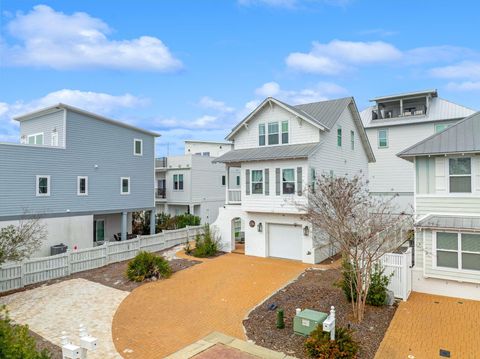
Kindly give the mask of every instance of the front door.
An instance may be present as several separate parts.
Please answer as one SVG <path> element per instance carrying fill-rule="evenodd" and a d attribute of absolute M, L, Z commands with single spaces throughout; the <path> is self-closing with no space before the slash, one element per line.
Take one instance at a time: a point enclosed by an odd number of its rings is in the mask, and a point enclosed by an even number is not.
<path fill-rule="evenodd" d="M 105 221 L 102 219 L 98 219 L 94 221 L 94 242 L 103 242 L 105 238 Z"/>

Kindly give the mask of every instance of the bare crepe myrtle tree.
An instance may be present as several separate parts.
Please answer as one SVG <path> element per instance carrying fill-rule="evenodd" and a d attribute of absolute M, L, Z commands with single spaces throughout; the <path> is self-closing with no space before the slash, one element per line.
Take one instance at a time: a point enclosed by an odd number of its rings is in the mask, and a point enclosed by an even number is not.
<path fill-rule="evenodd" d="M 42 242 L 46 239 L 47 233 L 45 225 L 41 223 L 40 219 L 36 217 L 19 220 L 19 225 L 9 225 L 0 229 L 0 266 L 7 261 L 19 261 L 24 259 L 30 257 L 33 252 L 38 249 Z"/>
<path fill-rule="evenodd" d="M 352 297 L 351 303 L 354 316 L 359 322 L 363 320 L 368 291 L 370 287 L 370 278 L 375 265 L 382 256 L 397 249 L 406 238 L 407 230 L 413 225 L 411 216 L 403 214 L 395 214 L 395 208 L 392 203 L 393 199 L 381 200 L 369 194 L 367 186 L 369 182 L 364 182 L 361 176 L 344 176 L 338 177 L 323 175 L 315 183 L 314 190 L 310 189 L 307 194 L 308 201 L 300 207 L 304 213 L 303 218 L 312 224 L 314 231 L 323 242 L 330 242 L 342 255 L 349 264 L 346 268 L 352 268 L 349 274 Z"/>

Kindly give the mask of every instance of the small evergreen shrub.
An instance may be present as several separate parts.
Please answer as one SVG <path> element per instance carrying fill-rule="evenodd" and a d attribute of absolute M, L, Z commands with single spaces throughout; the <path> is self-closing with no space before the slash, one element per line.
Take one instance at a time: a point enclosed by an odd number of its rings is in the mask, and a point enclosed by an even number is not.
<path fill-rule="evenodd" d="M 147 279 L 155 277 L 156 278 L 167 278 L 171 276 L 172 270 L 167 260 L 162 257 L 145 251 L 141 251 L 129 262 L 127 268 L 126 275 L 129 280 L 137 282 L 141 282 Z"/>
<path fill-rule="evenodd" d="M 322 325 L 319 325 L 310 335 L 305 342 L 305 350 L 308 357 L 318 359 L 353 359 L 358 358 L 358 353 L 360 348 L 357 342 L 353 340 L 351 331 L 341 327 L 335 327 L 335 341 L 330 341 L 330 332 L 324 332 Z"/>
<path fill-rule="evenodd" d="M 195 248 L 190 250 L 190 254 L 196 257 L 201 257 L 199 258 L 207 257 L 211 257 L 216 255 L 219 251 L 219 241 L 214 235 L 210 229 L 209 225 L 207 223 L 204 227 L 203 234 L 197 234 L 195 241 Z M 188 255 L 187 250 L 191 248 L 186 248 L 186 252 Z"/>
<path fill-rule="evenodd" d="M 29 335 L 28 326 L 24 325 L 17 325 L 12 323 L 4 306 L 0 308 L 0 358 L 17 359 L 51 359 L 51 354 L 45 349 L 40 352 L 37 351 L 35 345 L 35 339 Z"/>

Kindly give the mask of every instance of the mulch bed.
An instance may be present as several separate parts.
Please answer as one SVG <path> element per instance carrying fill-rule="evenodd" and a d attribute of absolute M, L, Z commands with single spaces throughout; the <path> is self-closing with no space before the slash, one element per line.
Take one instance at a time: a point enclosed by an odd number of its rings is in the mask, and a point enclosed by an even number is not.
<path fill-rule="evenodd" d="M 361 344 L 360 358 L 373 359 L 396 310 L 396 305 L 380 307 L 367 306 L 364 320 L 360 324 L 355 322 L 352 316 L 351 303 L 346 300 L 343 291 L 333 284 L 341 280 L 341 273 L 339 269 L 321 270 L 312 269 L 305 272 L 295 281 L 271 297 L 250 313 L 248 318 L 243 323 L 246 330 L 247 337 L 258 345 L 301 358 L 307 358 L 303 348 L 305 337 L 293 333 L 293 320 L 296 308 L 311 309 L 328 313 L 333 304 L 336 310 L 336 326 L 349 327 L 354 330 L 353 336 Z M 276 310 L 270 311 L 267 307 L 273 303 L 284 310 L 285 329 L 276 329 Z"/>

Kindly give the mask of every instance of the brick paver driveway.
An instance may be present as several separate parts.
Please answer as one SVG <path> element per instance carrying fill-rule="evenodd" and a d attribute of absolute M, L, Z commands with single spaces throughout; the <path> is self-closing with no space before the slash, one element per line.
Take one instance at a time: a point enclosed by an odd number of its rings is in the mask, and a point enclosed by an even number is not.
<path fill-rule="evenodd" d="M 376 354 L 376 359 L 404 359 L 411 355 L 416 359 L 441 358 L 440 349 L 450 351 L 450 358 L 461 359 L 469 359 L 480 358 L 480 302 L 448 297 L 430 295 L 413 292 L 407 302 L 401 303 Z"/>
<path fill-rule="evenodd" d="M 245 256 L 238 254 L 225 254 L 174 274 L 170 279 L 146 284 L 134 290 L 120 305 L 114 317 L 112 328 L 113 339 L 118 352 L 128 358 L 162 358 L 200 339 L 213 331 L 218 331 L 240 339 L 245 339 L 242 321 L 251 309 L 278 289 L 297 277 L 309 265 L 293 261 Z"/>

